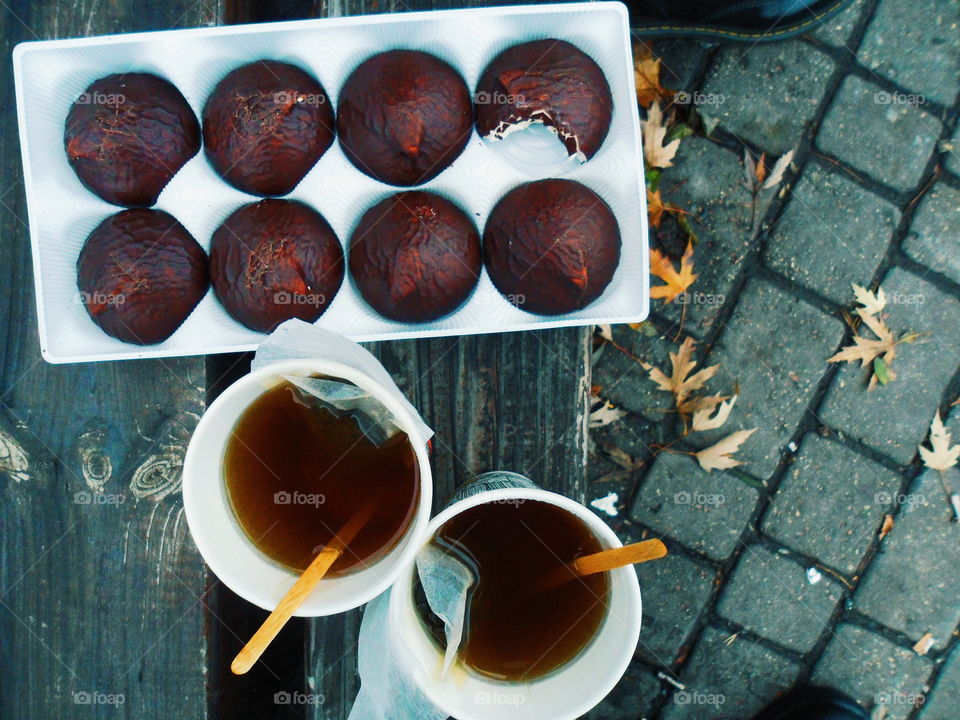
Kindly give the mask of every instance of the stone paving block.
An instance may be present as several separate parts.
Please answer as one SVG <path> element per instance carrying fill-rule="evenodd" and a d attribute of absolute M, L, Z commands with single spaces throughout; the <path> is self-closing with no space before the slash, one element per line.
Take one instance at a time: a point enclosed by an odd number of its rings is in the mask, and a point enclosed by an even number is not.
<path fill-rule="evenodd" d="M 674 549 L 666 557 L 636 566 L 641 588 L 643 605 L 643 621 L 637 654 L 658 666 L 669 667 L 688 652 L 687 640 L 697 621 L 710 599 L 716 581 L 716 570 L 705 564 L 694 560 Z M 635 542 L 642 539 L 639 533 L 634 533 L 623 542 Z"/>
<path fill-rule="evenodd" d="M 839 320 L 824 314 L 766 281 L 752 279 L 741 293 L 737 306 L 707 364 L 720 363 L 720 370 L 709 385 L 721 392 L 730 392 L 739 382 L 740 396 L 726 425 L 718 430 L 697 434 L 691 441 L 709 445 L 735 429 L 758 427 L 757 431 L 742 446 L 736 456 L 744 463 L 742 470 L 765 480 L 775 469 L 781 454 L 806 412 L 816 386 L 827 369 L 825 358 L 831 354 L 842 336 L 843 326 Z"/>
<path fill-rule="evenodd" d="M 658 389 L 638 362 L 614 347 L 607 345 L 595 357 L 592 367 L 592 384 L 599 387 L 601 396 L 618 407 L 643 415 L 655 421 L 660 420 L 672 406 L 672 395 Z M 676 350 L 677 345 L 656 332 L 652 326 L 645 323 L 640 330 L 635 330 L 626 325 L 613 325 L 612 330 L 613 339 L 636 357 L 655 366 L 669 369 L 669 352 Z M 653 330 L 652 335 L 646 333 Z"/>
<path fill-rule="evenodd" d="M 862 64 L 909 90 L 945 105 L 952 105 L 960 88 L 960 54 L 956 38 L 960 30 L 960 4 L 938 0 L 912 0 L 908 3 L 895 0 L 881 2 L 863 38 L 857 56 Z"/>
<path fill-rule="evenodd" d="M 944 156 L 944 167 L 955 174 L 960 176 L 960 127 L 959 125 L 949 143 L 950 147 L 946 149 Z"/>
<path fill-rule="evenodd" d="M 793 560 L 756 544 L 748 548 L 740 558 L 728 583 L 724 590 L 717 608 L 720 615 L 747 628 L 755 633 L 799 652 L 811 650 L 827 626 L 842 595 L 842 586 L 825 575 L 815 585 L 809 582 L 805 568 Z"/>
<path fill-rule="evenodd" d="M 947 276 L 960 285 L 960 191 L 938 182 L 924 198 L 918 208 L 911 224 L 910 231 L 903 244 L 903 249 L 909 257 Z"/>
<path fill-rule="evenodd" d="M 912 344 L 900 345 L 893 366 L 898 378 L 885 386 L 867 392 L 865 381 L 867 369 L 860 369 L 859 363 L 844 365 L 837 374 L 818 413 L 823 422 L 905 464 L 915 455 L 918 443 L 925 437 L 945 387 L 955 372 L 960 354 L 960 301 L 903 269 L 894 268 L 881 283 L 887 298 L 888 325 L 897 336 L 909 331 L 928 334 Z"/>
<path fill-rule="evenodd" d="M 671 536 L 689 547 L 717 560 L 723 560 L 736 548 L 741 534 L 755 507 L 758 491 L 729 472 L 715 471 L 708 474 L 689 456 L 661 452 L 643 481 L 632 508 L 631 517 L 658 532 Z"/>
<path fill-rule="evenodd" d="M 771 153 L 779 155 L 796 146 L 816 112 L 834 68 L 834 61 L 798 38 L 778 43 L 733 45 L 724 46 L 721 58 L 710 71 L 703 88 L 706 99 L 715 98 L 719 104 L 702 106 L 702 112 L 719 118 L 721 127 L 739 137 L 753 143 Z"/>
<path fill-rule="evenodd" d="M 926 696 L 923 709 L 919 716 L 919 720 L 956 720 L 957 714 L 957 700 L 960 696 L 960 652 L 955 648 L 940 674 L 936 684 L 930 693 Z"/>
<path fill-rule="evenodd" d="M 819 293 L 839 304 L 848 305 L 851 295 L 851 281 L 862 285 L 870 280 L 884 255 L 900 218 L 900 211 L 889 202 L 869 192 L 840 172 L 832 172 L 815 163 L 809 163 L 790 194 L 787 206 L 778 223 L 771 232 L 765 256 L 766 264 L 798 283 Z"/>
<path fill-rule="evenodd" d="M 941 127 L 940 121 L 922 109 L 893 98 L 890 93 L 878 86 L 851 75 L 847 77 L 834 97 L 816 139 L 817 147 L 836 156 L 853 167 L 857 171 L 902 191 L 912 190 L 921 179 L 927 162 L 937 143 Z"/>
<path fill-rule="evenodd" d="M 698 277 L 688 291 L 669 304 L 659 300 L 652 301 L 652 309 L 677 323 L 682 319 L 684 332 L 702 336 L 709 331 L 727 299 L 731 297 L 732 286 L 741 269 L 741 264 L 753 245 L 750 223 L 750 194 L 743 186 L 743 172 L 742 157 L 705 138 L 689 137 L 680 144 L 675 167 L 668 169 L 661 180 L 661 189 L 665 199 L 692 213 L 691 223 L 700 238 L 694 253 L 694 267 Z M 761 219 L 774 192 L 763 192 L 758 206 L 756 223 Z"/>
<path fill-rule="evenodd" d="M 651 423 L 634 415 L 627 415 L 610 424 L 590 431 L 590 449 L 587 468 L 588 482 L 586 498 L 586 504 L 616 530 L 626 518 L 625 511 L 641 469 L 650 461 L 652 454 L 649 444 L 655 436 Z"/>
<path fill-rule="evenodd" d="M 791 548 L 812 556 L 848 575 L 853 574 L 882 524 L 883 515 L 891 509 L 902 482 L 897 474 L 833 441 L 808 433 L 803 440 L 796 458 L 789 468 L 775 495 L 761 527 L 764 533 Z"/>
<path fill-rule="evenodd" d="M 647 716 L 662 690 L 660 682 L 652 671 L 635 660 L 629 667 L 620 681 L 603 702 L 583 717 L 583 720 L 634 720 Z"/>
<path fill-rule="evenodd" d="M 689 91 L 693 89 L 692 85 L 710 51 L 717 43 L 707 39 L 675 38 L 651 38 L 644 40 L 652 47 L 654 55 L 662 60 L 660 79 L 663 86 L 679 91 Z"/>
<path fill-rule="evenodd" d="M 850 49 L 848 43 L 851 35 L 863 11 L 866 4 L 865 0 L 856 0 L 810 33 L 817 40 L 828 45 Z"/>
<path fill-rule="evenodd" d="M 881 552 L 871 565 L 854 599 L 856 609 L 887 626 L 900 631 L 916 640 L 928 632 L 933 634 L 937 649 L 945 647 L 960 619 L 960 525 L 952 521 L 952 513 L 937 471 L 926 471 L 900 500 L 902 505 L 893 529 L 881 544 Z M 948 485 L 954 488 L 960 487 L 960 472 L 953 469 L 944 474 Z"/>
<path fill-rule="evenodd" d="M 880 704 L 889 705 L 884 720 L 905 720 L 913 709 L 913 704 L 906 700 L 923 694 L 925 685 L 933 666 L 930 659 L 893 644 L 881 636 L 858 626 L 842 623 L 835 632 L 823 655 L 815 667 L 811 679 L 813 683 L 835 687 L 849 694 L 870 710 Z"/>
<path fill-rule="evenodd" d="M 675 691 L 660 716 L 664 720 L 702 720 L 717 718 L 733 720 L 747 720 L 796 681 L 801 669 L 799 664 L 778 654 L 762 645 L 739 637 L 728 643 L 729 633 L 713 628 L 705 628 L 688 665 L 681 674 L 680 679 L 686 686 L 686 691 Z"/>

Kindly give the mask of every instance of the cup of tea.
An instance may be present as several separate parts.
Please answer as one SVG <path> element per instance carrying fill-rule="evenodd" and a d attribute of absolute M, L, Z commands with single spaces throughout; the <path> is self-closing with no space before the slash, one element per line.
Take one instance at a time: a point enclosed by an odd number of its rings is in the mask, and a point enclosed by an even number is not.
<path fill-rule="evenodd" d="M 363 364 L 327 359 L 283 359 L 254 370 L 227 388 L 208 408 L 200 420 L 189 445 L 183 468 L 183 498 L 188 527 L 205 561 L 221 581 L 242 598 L 271 611 L 323 547 L 354 517 L 364 516 L 363 524 L 335 563 L 294 614 L 301 616 L 326 616 L 360 606 L 388 588 L 413 559 L 426 536 L 432 498 L 432 479 L 423 424 L 384 373 L 365 372 Z M 375 407 L 390 427 L 389 433 L 358 411 L 340 412 L 311 390 L 318 382 L 334 381 L 321 387 L 345 388 L 363 397 L 367 408 Z"/>
<path fill-rule="evenodd" d="M 398 578 L 390 594 L 388 616 L 393 651 L 402 656 L 406 671 L 417 688 L 440 710 L 461 720 L 496 720 L 507 716 L 523 720 L 572 720 L 592 709 L 614 687 L 628 667 L 638 641 L 641 622 L 641 596 L 636 571 L 630 566 L 592 575 L 566 577 L 573 559 L 622 545 L 614 532 L 587 508 L 569 498 L 543 490 L 524 477 L 512 473 L 498 472 L 479 476 L 456 495 L 453 502 L 429 523 L 426 544 L 460 560 L 473 576 L 471 589 L 467 592 L 462 635 L 454 663 L 450 665 L 444 626 L 426 597 L 418 568 L 406 569 Z"/>

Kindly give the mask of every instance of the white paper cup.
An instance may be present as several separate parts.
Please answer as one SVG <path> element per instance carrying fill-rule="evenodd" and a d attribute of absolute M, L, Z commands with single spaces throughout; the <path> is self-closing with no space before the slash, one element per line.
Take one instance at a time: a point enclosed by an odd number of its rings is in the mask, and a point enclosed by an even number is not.
<path fill-rule="evenodd" d="M 293 584 L 298 574 L 272 560 L 256 548 L 240 527 L 230 506 L 223 475 L 223 456 L 231 431 L 244 410 L 283 375 L 307 375 L 318 373 L 352 382 L 378 399 L 391 411 L 399 427 L 408 434 L 418 464 L 420 483 L 417 510 L 405 534 L 392 550 L 370 566 L 344 576 L 321 580 L 296 612 L 297 616 L 323 616 L 342 612 L 362 605 L 388 588 L 402 571 L 410 567 L 416 552 L 425 540 L 432 499 L 432 477 L 427 451 L 427 441 L 394 390 L 389 390 L 355 367 L 329 360 L 296 359 L 276 362 L 248 374 L 226 389 L 209 407 L 200 420 L 188 447 L 183 469 L 183 493 L 185 513 L 190 530 L 203 558 L 220 580 L 239 596 L 264 609 L 272 610 Z"/>
<path fill-rule="evenodd" d="M 584 714 L 601 701 L 619 681 L 631 661 L 639 636 L 641 621 L 641 595 L 636 573 L 632 565 L 611 571 L 608 610 L 600 629 L 584 650 L 572 660 L 544 677 L 523 684 L 492 680 L 471 672 L 449 673 L 446 679 L 441 679 L 443 657 L 417 613 L 413 598 L 414 567 L 406 568 L 397 579 L 391 592 L 388 619 L 394 651 L 413 681 L 433 704 L 458 720 L 500 720 L 508 716 L 513 720 L 572 720 Z M 581 519 L 607 549 L 623 545 L 616 535 L 603 521 L 582 505 L 564 496 L 540 489 L 518 474 L 497 472 L 480 475 L 472 489 L 480 491 L 472 494 L 468 485 L 456 501 L 429 522 L 426 543 L 449 518 L 475 506 L 493 501 L 530 500 L 546 502 L 564 509 Z"/>

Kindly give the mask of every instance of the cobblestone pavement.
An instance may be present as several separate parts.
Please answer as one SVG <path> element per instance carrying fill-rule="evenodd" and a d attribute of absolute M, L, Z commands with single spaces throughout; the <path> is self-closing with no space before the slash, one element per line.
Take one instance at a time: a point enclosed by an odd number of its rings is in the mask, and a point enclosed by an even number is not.
<path fill-rule="evenodd" d="M 746 719 L 778 694 L 805 681 L 835 686 L 855 696 L 877 719 L 956 720 L 960 715 L 960 525 L 955 524 L 943 483 L 960 490 L 960 472 L 924 471 L 917 452 L 938 409 L 960 441 L 960 317 L 960 5 L 942 0 L 859 0 L 807 37 L 766 45 L 730 45 L 688 40 L 646 40 L 664 61 L 664 84 L 702 99 L 701 113 L 719 121 L 710 138 L 688 137 L 660 183 L 665 199 L 695 213 L 697 278 L 683 305 L 655 300 L 649 324 L 613 327 L 614 342 L 641 360 L 669 369 L 668 352 L 686 335 L 695 338 L 700 366 L 721 363 L 713 392 L 739 387 L 739 398 L 726 426 L 706 436 L 708 443 L 735 429 L 758 427 L 737 455 L 744 464 L 730 471 L 704 472 L 689 455 L 660 451 L 678 435 L 669 395 L 656 389 L 634 357 L 598 341 L 592 380 L 602 398 L 628 412 L 622 419 L 591 432 L 591 501 L 626 541 L 660 536 L 672 551 L 668 558 L 638 567 L 644 596 L 644 629 L 629 675 L 592 719 Z M 868 392 L 863 369 L 825 361 L 850 341 L 851 283 L 884 288 L 892 331 L 922 333 L 918 341 L 898 348 L 896 381 Z M 750 228 L 750 194 L 741 183 L 743 147 L 775 157 L 794 147 L 797 155 L 780 188 L 760 194 L 756 227 Z M 928 632 L 934 645 L 924 656 L 912 648 Z M 882 540 L 879 533 L 888 513 L 895 525 Z M 696 450 L 689 438 L 669 449 Z"/>

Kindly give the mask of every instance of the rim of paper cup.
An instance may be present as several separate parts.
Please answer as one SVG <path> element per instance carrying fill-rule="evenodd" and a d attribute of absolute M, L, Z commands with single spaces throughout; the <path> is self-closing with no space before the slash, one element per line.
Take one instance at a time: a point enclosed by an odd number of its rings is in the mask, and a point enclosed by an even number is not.
<path fill-rule="evenodd" d="M 620 681 L 632 661 L 639 637 L 642 618 L 642 603 L 639 581 L 632 565 L 609 571 L 623 579 L 623 589 L 631 615 L 632 642 L 623 642 L 619 655 L 611 655 L 611 660 L 604 673 L 594 685 L 594 691 L 579 704 L 568 708 L 562 715 L 554 711 L 547 715 L 528 715 L 523 713 L 523 707 L 510 709 L 511 715 L 522 720 L 541 718 L 548 720 L 561 720 L 577 718 L 595 707 Z M 510 487 L 482 491 L 451 504 L 430 520 L 424 541 L 417 547 L 417 552 L 430 541 L 439 528 L 451 518 L 475 506 L 501 500 L 516 499 L 543 501 L 565 509 L 577 516 L 610 548 L 621 547 L 623 543 L 612 529 L 584 505 L 563 495 L 539 488 Z M 415 564 L 399 575 L 392 587 L 388 613 L 389 622 L 397 629 L 407 624 L 400 613 L 412 604 L 412 581 L 416 568 Z M 468 717 L 464 713 L 469 711 L 469 705 L 449 706 L 442 695 L 436 692 L 434 684 L 426 685 L 414 679 L 416 685 L 436 707 L 455 717 Z M 575 656 L 558 670 L 578 662 Z M 542 680 L 538 678 L 522 685 L 532 685 Z M 503 688 L 509 688 L 512 683 L 503 683 Z M 551 677 L 551 673 L 541 678 L 545 681 Z"/>
<path fill-rule="evenodd" d="M 432 474 L 427 447 L 428 439 L 423 438 L 408 409 L 385 387 L 362 371 L 338 361 L 305 358 L 276 361 L 248 373 L 230 385 L 210 404 L 202 415 L 192 436 L 184 459 L 182 488 L 184 508 L 188 526 L 203 559 L 219 580 L 237 595 L 265 610 L 273 610 L 280 599 L 259 586 L 255 577 L 233 571 L 221 564 L 212 550 L 215 543 L 231 542 L 232 538 L 213 538 L 205 533 L 195 533 L 192 528 L 201 527 L 204 522 L 194 501 L 195 483 L 210 481 L 195 468 L 198 450 L 217 422 L 229 424 L 231 429 L 253 400 L 246 404 L 240 412 L 228 417 L 220 417 L 225 405 L 253 385 L 268 389 L 261 381 L 287 374 L 318 372 L 333 378 L 352 382 L 368 392 L 385 405 L 401 429 L 407 433 L 414 451 L 420 473 L 418 504 L 416 512 L 406 531 L 393 548 L 367 568 L 352 572 L 348 576 L 361 575 L 373 567 L 389 563 L 394 566 L 379 580 L 337 602 L 319 602 L 319 607 L 310 609 L 310 599 L 323 585 L 323 581 L 308 595 L 306 601 L 293 615 L 303 617 L 317 617 L 331 615 L 359 607 L 385 591 L 413 561 L 425 538 L 432 505 Z M 284 567 L 264 554 L 245 534 L 231 510 L 227 499 L 225 510 L 246 546 L 254 548 L 259 563 L 289 573 L 291 584 L 299 577 L 296 571 Z M 222 469 L 216 482 L 224 484 Z"/>

